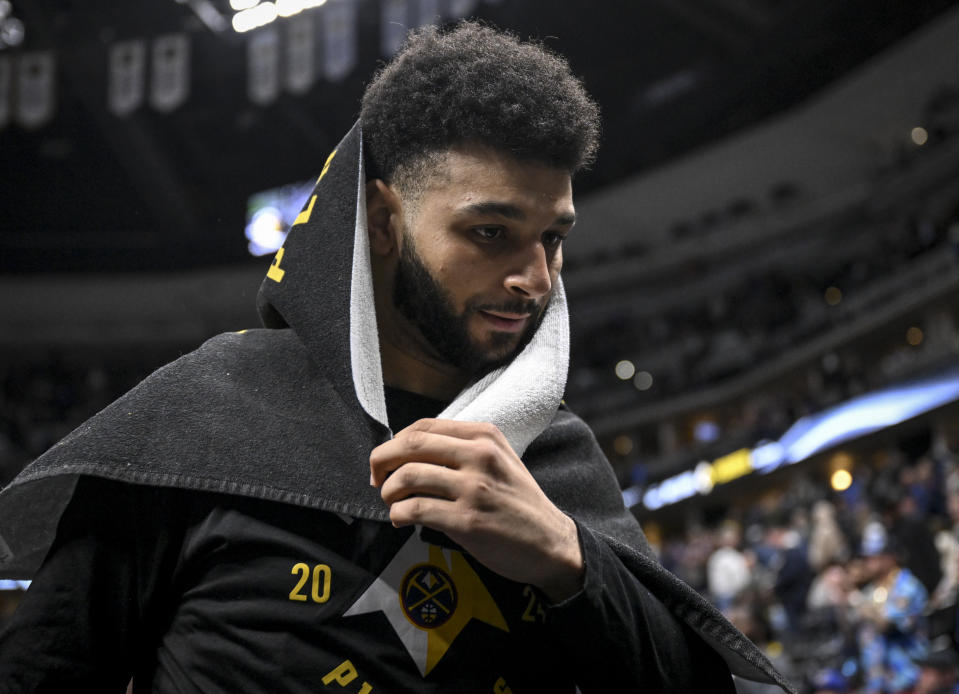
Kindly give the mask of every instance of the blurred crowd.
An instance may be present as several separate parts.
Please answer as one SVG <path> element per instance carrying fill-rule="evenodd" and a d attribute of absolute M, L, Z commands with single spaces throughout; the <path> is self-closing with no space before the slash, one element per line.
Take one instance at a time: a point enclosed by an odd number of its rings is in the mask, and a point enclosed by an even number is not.
<path fill-rule="evenodd" d="M 877 451 L 870 463 L 857 466 L 852 486 L 839 494 L 807 477 L 758 504 L 726 513 L 714 528 L 695 523 L 688 526 L 683 534 L 658 543 L 662 563 L 705 595 L 766 652 L 802 692 L 922 693 L 959 692 L 959 665 L 957 607 L 959 596 L 959 437 L 953 434 L 935 438 L 920 436 L 907 444 Z M 759 685 L 740 681 L 742 694 L 766 691 Z"/>
<path fill-rule="evenodd" d="M 772 186 L 767 200 L 732 200 L 726 208 L 677 224 L 670 243 L 655 252 L 672 261 L 659 268 L 655 254 L 640 244 L 595 258 L 570 258 L 568 271 L 595 274 L 592 291 L 570 293 L 573 347 L 568 396 L 585 418 L 612 409 L 660 405 L 665 401 L 748 374 L 832 333 L 840 334 L 920 292 L 935 292 L 934 283 L 955 273 L 959 260 L 959 192 L 954 183 L 959 165 L 959 91 L 945 91 L 925 114 L 930 140 L 922 147 L 910 147 L 878 170 L 862 191 L 827 204 L 820 199 L 808 199 L 800 185 L 784 182 Z M 861 360 L 832 357 L 822 370 L 834 381 L 869 388 L 901 376 L 898 350 L 891 347 L 882 355 L 859 355 Z M 632 388 L 614 368 L 620 360 L 629 360 L 641 376 Z M 608 264 L 638 262 L 649 253 L 652 257 L 623 276 L 607 271 Z M 955 335 L 955 326 L 927 326 L 917 324 L 930 338 L 941 327 Z M 837 336 L 837 345 L 850 338 Z M 753 236 L 752 227 L 765 231 Z"/>
<path fill-rule="evenodd" d="M 114 356 L 105 353 L 93 362 L 70 363 L 53 355 L 43 355 L 35 360 L 13 359 L 0 361 L 0 486 L 5 485 L 30 461 L 38 456 L 76 427 L 134 385 L 163 362 L 152 359 L 149 354 Z"/>
<path fill-rule="evenodd" d="M 841 253 L 825 241 L 817 253 L 829 253 L 829 257 L 795 257 L 770 267 L 749 263 L 747 257 L 732 281 L 715 276 L 729 268 L 710 268 L 694 265 L 678 267 L 668 284 L 685 297 L 678 306 L 670 306 L 664 296 L 661 312 L 640 316 L 617 315 L 586 330 L 574 331 L 573 361 L 570 377 L 570 395 L 584 404 L 582 412 L 604 408 L 611 398 L 619 405 L 639 406 L 709 387 L 773 362 L 799 347 L 851 326 L 856 319 L 875 314 L 959 265 L 959 207 L 942 217 L 922 216 L 888 220 L 865 220 L 857 227 L 842 229 L 845 247 Z M 885 380 L 898 374 L 894 358 L 870 363 L 868 371 L 856 364 L 834 363 L 830 371 L 849 371 L 847 381 Z M 617 379 L 613 367 L 624 358 L 651 376 L 647 388 L 633 388 Z M 681 289 L 688 276 L 705 286 L 700 293 Z M 830 238 L 841 230 L 828 227 L 808 232 Z M 589 302 L 571 307 L 576 328 L 576 311 L 590 314 Z M 898 344 L 905 344 L 905 335 L 899 335 Z M 657 296 L 665 292 L 653 288 Z"/>

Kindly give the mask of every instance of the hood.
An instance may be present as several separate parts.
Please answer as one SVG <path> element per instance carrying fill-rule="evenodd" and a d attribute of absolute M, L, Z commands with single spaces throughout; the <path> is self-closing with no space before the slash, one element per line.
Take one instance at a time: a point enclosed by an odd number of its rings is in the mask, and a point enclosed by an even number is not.
<path fill-rule="evenodd" d="M 362 127 L 358 121 L 327 159 L 320 176 L 263 281 L 257 297 L 257 307 L 265 328 L 292 328 L 341 395 L 379 423 L 388 427 L 374 300 L 369 243 L 367 231 Z M 519 456 L 547 426 L 558 409 L 565 387 L 569 352 L 569 332 L 565 292 L 559 280 L 536 335 L 519 355 L 509 364 L 490 373 L 465 388 L 439 417 L 468 421 L 486 421 L 498 426 Z"/>

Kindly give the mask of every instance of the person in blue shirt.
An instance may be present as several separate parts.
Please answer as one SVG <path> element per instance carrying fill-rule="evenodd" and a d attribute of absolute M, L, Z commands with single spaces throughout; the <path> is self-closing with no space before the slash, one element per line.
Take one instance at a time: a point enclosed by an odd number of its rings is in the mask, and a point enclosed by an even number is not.
<path fill-rule="evenodd" d="M 920 669 L 915 661 L 927 653 L 928 647 L 924 629 L 923 613 L 928 600 L 927 591 L 920 581 L 900 563 L 897 546 L 880 523 L 872 523 L 865 528 L 861 550 L 871 579 L 859 596 L 856 607 L 861 622 L 857 634 L 861 663 L 864 675 L 864 693 L 911 692 L 919 680 Z"/>

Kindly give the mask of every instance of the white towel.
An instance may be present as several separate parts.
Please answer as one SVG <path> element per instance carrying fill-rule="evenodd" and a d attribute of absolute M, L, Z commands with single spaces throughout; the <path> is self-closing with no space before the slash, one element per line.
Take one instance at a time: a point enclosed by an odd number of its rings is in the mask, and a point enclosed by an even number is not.
<path fill-rule="evenodd" d="M 522 456 L 529 444 L 546 429 L 559 407 L 565 388 L 569 358 L 569 324 L 565 293 L 561 280 L 557 279 L 552 296 L 538 330 L 522 352 L 506 366 L 498 368 L 464 389 L 438 417 L 456 420 L 492 423 L 501 430 L 518 456 Z M 373 295 L 372 273 L 366 221 L 365 183 L 361 144 L 351 289 L 351 366 L 357 398 L 368 414 L 388 427 Z"/>

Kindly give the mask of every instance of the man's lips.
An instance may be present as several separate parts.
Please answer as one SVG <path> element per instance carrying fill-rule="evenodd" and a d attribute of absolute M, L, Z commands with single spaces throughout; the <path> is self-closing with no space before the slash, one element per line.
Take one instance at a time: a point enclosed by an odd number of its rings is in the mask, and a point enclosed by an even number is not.
<path fill-rule="evenodd" d="M 522 314 L 498 311 L 480 310 L 478 313 L 490 324 L 497 330 L 505 332 L 518 332 L 524 329 L 529 319 L 531 314 L 523 313 Z"/>

